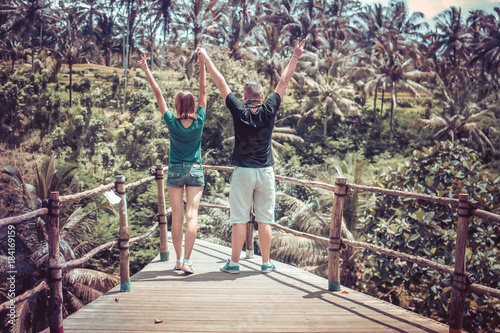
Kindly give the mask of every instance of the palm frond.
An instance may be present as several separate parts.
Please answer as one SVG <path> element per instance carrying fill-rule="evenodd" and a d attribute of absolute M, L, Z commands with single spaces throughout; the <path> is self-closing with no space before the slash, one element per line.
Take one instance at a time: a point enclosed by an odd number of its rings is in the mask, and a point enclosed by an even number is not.
<path fill-rule="evenodd" d="M 77 269 L 73 269 L 64 275 L 63 280 L 70 285 L 74 285 L 78 284 L 87 286 L 101 293 L 106 291 L 114 287 L 120 282 L 119 278 L 113 275 L 95 270 L 79 268 Z"/>
<path fill-rule="evenodd" d="M 305 141 L 300 136 L 290 133 L 277 132 L 273 132 L 272 136 L 273 140 L 278 140 L 292 142 L 298 142 L 302 143 Z"/>
<path fill-rule="evenodd" d="M 82 308 L 83 308 L 84 304 L 81 300 L 72 293 L 70 291 L 66 291 L 65 295 L 65 302 L 67 305 L 69 314 L 70 313 L 75 312 Z"/>
<path fill-rule="evenodd" d="M 329 228 L 329 224 L 327 223 L 318 215 L 303 202 L 300 200 L 284 193 L 280 192 L 276 194 L 276 198 L 281 201 L 281 205 L 291 214 L 293 222 L 292 228 L 301 231 L 316 235 L 325 236 L 328 232 Z"/>
<path fill-rule="evenodd" d="M 317 242 L 312 240 L 287 234 L 280 234 L 272 238 L 271 253 L 272 257 L 284 262 L 292 262 L 301 267 L 304 266 L 317 266 L 327 261 L 328 256 L 328 252 L 326 244 Z"/>
<path fill-rule="evenodd" d="M 47 327 L 48 325 L 47 320 L 48 316 L 47 312 L 48 306 L 47 290 L 43 289 L 25 300 L 16 304 L 16 314 L 17 318 L 14 322 L 14 325 L 10 325 L 10 332 L 14 333 L 23 332 L 38 332 Z"/>
<path fill-rule="evenodd" d="M 92 302 L 103 294 L 104 293 L 100 291 L 87 285 L 80 283 L 74 283 L 71 285 L 73 291 L 76 296 L 77 297 L 82 300 L 82 302 L 86 304 Z"/>

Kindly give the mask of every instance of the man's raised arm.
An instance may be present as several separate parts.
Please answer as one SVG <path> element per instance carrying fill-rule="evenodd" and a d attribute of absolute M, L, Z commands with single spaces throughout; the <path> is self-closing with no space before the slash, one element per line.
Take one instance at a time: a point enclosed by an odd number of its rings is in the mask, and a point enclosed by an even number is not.
<path fill-rule="evenodd" d="M 295 70 L 298 60 L 303 51 L 303 46 L 305 42 L 305 39 L 299 42 L 299 38 L 297 38 L 296 43 L 292 57 L 289 62 L 287 66 L 281 75 L 280 80 L 275 90 L 275 92 L 279 94 L 281 100 L 283 99 L 287 86 L 291 79 Z"/>
<path fill-rule="evenodd" d="M 201 58 L 202 56 L 204 60 L 211 77 L 214 82 L 219 90 L 225 103 L 227 95 L 231 92 L 224 78 L 215 66 L 210 58 L 207 53 L 205 49 L 200 47 L 196 50 Z"/>

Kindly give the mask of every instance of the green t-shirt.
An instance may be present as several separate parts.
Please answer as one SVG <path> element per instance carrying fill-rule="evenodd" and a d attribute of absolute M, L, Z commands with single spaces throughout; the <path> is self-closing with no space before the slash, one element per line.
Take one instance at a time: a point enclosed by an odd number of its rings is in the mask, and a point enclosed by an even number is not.
<path fill-rule="evenodd" d="M 169 163 L 184 162 L 201 163 L 201 140 L 206 112 L 202 107 L 198 107 L 196 113 L 197 117 L 193 121 L 191 125 L 187 128 L 182 125 L 181 120 L 175 118 L 175 116 L 168 110 L 164 115 L 164 120 L 169 130 L 170 138 L 170 146 Z"/>

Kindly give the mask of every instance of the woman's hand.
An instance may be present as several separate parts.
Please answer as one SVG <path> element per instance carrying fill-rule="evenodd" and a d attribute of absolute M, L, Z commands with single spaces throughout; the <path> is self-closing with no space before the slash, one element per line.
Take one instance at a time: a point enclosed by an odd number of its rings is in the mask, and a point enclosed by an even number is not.
<path fill-rule="evenodd" d="M 138 61 L 138 65 L 141 67 L 144 72 L 146 72 L 150 69 L 148 69 L 147 60 L 144 54 L 141 54 L 141 60 Z"/>
<path fill-rule="evenodd" d="M 197 48 L 197 53 L 200 64 L 200 65 L 204 65 L 207 55 L 206 50 L 204 48 L 200 47 Z"/>

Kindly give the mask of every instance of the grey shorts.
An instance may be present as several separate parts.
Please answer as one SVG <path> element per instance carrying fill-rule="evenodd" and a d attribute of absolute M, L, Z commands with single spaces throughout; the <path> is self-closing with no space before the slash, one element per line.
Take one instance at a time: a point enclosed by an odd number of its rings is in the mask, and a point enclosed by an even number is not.
<path fill-rule="evenodd" d="M 191 163 L 184 162 L 180 163 L 170 163 L 168 166 L 167 182 L 167 186 L 178 188 L 182 188 L 185 186 L 190 186 L 197 187 L 204 186 L 205 184 L 203 169 L 201 165 L 197 163 Z"/>
<path fill-rule="evenodd" d="M 234 171 L 231 177 L 229 201 L 230 203 L 230 220 L 231 224 L 246 223 L 250 220 L 250 212 L 253 202 L 255 217 L 255 221 L 263 223 L 274 223 L 275 195 L 275 178 L 273 166 L 262 168 L 253 168 L 235 167 Z"/>

